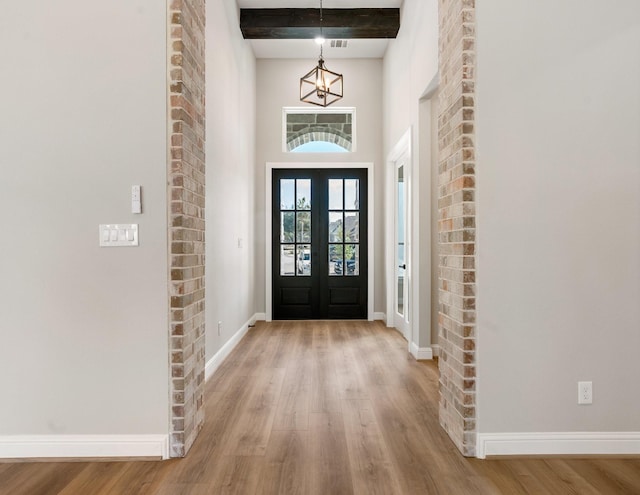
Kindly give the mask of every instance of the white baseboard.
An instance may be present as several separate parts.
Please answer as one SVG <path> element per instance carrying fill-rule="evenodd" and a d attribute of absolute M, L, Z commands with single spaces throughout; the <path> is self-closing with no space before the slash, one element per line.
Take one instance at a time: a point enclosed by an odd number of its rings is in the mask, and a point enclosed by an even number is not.
<path fill-rule="evenodd" d="M 550 433 L 477 433 L 476 456 L 481 459 L 491 456 L 542 455 L 640 455 L 640 432 L 554 432 Z"/>
<path fill-rule="evenodd" d="M 205 369 L 205 381 L 208 381 L 224 360 L 236 346 L 248 331 L 249 326 L 253 326 L 257 320 L 264 320 L 264 313 L 256 313 L 246 322 L 243 325 L 218 351 L 206 364 Z"/>
<path fill-rule="evenodd" d="M 412 342 L 409 348 L 411 355 L 417 360 L 432 360 L 434 355 L 432 347 L 419 348 L 418 345 Z"/>
<path fill-rule="evenodd" d="M 251 325 L 254 325 L 256 321 L 266 321 L 266 313 L 255 313 L 252 318 L 251 321 Z"/>
<path fill-rule="evenodd" d="M 431 346 L 433 352 L 433 356 L 437 357 L 440 356 L 440 346 L 436 344 L 435 344 Z"/>
<path fill-rule="evenodd" d="M 374 321 L 378 320 L 382 321 L 386 323 L 386 314 L 382 312 L 375 312 L 374 311 L 373 316 Z"/>
<path fill-rule="evenodd" d="M 168 435 L 17 435 L 13 436 L 0 436 L 0 459 L 37 458 L 100 458 L 119 457 L 123 458 L 140 457 L 168 459 Z"/>

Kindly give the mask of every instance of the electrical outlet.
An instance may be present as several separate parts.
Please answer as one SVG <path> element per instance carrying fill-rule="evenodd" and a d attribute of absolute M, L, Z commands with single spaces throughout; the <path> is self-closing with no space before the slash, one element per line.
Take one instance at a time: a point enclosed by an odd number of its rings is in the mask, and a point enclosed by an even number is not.
<path fill-rule="evenodd" d="M 593 398 L 592 381 L 586 382 L 578 382 L 578 404 L 592 404 Z"/>
<path fill-rule="evenodd" d="M 222 321 L 218 321 L 218 336 L 221 336 L 222 328 Z"/>

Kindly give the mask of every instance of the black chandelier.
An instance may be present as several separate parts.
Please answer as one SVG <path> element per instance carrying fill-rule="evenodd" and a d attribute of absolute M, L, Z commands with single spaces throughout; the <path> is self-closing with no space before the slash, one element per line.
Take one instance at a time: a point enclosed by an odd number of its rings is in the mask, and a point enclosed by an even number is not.
<path fill-rule="evenodd" d="M 343 97 L 343 76 L 335 72 L 328 70 L 325 66 L 323 56 L 323 44 L 324 42 L 322 24 L 323 20 L 322 5 L 322 0 L 320 0 L 320 37 L 316 39 L 320 46 L 320 54 L 317 66 L 300 79 L 300 100 L 304 102 L 324 107 L 326 107 L 330 105 Z"/>

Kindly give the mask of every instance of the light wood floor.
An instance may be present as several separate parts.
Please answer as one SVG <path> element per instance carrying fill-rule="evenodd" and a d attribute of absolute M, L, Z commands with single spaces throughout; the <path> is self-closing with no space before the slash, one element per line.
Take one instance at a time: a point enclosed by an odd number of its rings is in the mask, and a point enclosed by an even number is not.
<path fill-rule="evenodd" d="M 379 323 L 357 322 L 275 322 L 254 327 L 206 385 L 206 425 L 186 459 L 159 462 L 0 463 L 0 494 L 73 494 L 158 494 L 281 494 L 328 495 L 351 494 L 447 494 L 640 494 L 640 459 L 521 459 L 481 461 L 462 457 L 438 425 L 438 372 L 435 362 L 416 362 L 408 355 L 403 337 Z"/>

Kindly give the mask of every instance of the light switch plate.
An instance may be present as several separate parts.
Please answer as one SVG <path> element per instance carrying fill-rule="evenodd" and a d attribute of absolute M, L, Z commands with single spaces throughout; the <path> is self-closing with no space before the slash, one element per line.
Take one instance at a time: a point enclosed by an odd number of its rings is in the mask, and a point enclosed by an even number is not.
<path fill-rule="evenodd" d="M 132 213 L 137 214 L 142 214 L 141 189 L 141 185 L 133 185 L 132 188 L 131 200 L 132 202 Z"/>
<path fill-rule="evenodd" d="M 99 245 L 102 247 L 121 247 L 138 246 L 139 244 L 138 229 L 138 224 L 101 224 L 99 227 Z"/>

